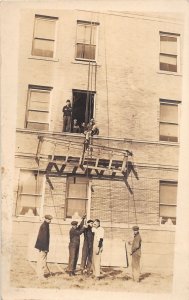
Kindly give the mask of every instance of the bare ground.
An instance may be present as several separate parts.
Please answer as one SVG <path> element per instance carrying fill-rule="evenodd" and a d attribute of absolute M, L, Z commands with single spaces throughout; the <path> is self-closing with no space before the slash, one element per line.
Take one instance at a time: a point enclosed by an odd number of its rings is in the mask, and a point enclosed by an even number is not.
<path fill-rule="evenodd" d="M 76 273 L 76 276 L 70 277 L 66 271 L 66 265 L 49 263 L 48 265 L 52 275 L 47 277 L 44 281 L 39 281 L 36 275 L 35 271 L 36 263 L 31 263 L 24 258 L 16 252 L 14 255 L 12 262 L 11 274 L 11 286 L 19 288 L 45 288 L 68 289 L 74 288 L 78 289 L 82 289 L 107 291 L 143 292 L 141 293 L 167 293 L 171 292 L 172 284 L 172 274 L 160 273 L 142 272 L 140 278 L 140 283 L 133 282 L 132 277 L 131 279 L 130 269 L 125 268 L 113 267 L 101 267 L 101 280 L 96 280 L 90 276 L 85 275 L 81 275 L 79 269 Z"/>

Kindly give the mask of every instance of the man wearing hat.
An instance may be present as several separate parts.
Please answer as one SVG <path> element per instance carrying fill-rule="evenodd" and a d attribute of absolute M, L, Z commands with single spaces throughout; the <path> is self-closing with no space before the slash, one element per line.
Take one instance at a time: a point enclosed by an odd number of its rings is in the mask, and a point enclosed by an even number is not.
<path fill-rule="evenodd" d="M 82 218 L 82 220 L 79 226 L 78 225 L 78 221 L 72 221 L 71 223 L 72 227 L 70 230 L 69 234 L 70 238 L 69 249 L 69 256 L 68 271 L 70 276 L 76 275 L 75 274 L 75 272 L 79 254 L 80 239 L 80 235 L 84 232 L 84 220 L 86 217 L 86 215 L 85 214 Z"/>
<path fill-rule="evenodd" d="M 134 233 L 134 238 L 132 242 L 131 252 L 132 258 L 132 272 L 133 280 L 137 282 L 139 282 L 140 272 L 140 267 L 141 249 L 141 241 L 142 243 L 141 237 L 139 233 L 139 227 L 137 226 L 133 226 L 132 229 Z"/>
<path fill-rule="evenodd" d="M 49 224 L 50 224 L 53 217 L 50 215 L 45 215 L 45 219 L 43 223 L 41 225 L 39 229 L 37 240 L 35 246 L 35 248 L 39 250 L 37 264 L 37 274 L 39 279 L 44 279 L 45 271 L 45 270 L 47 267 L 47 255 L 49 251 L 50 233 L 49 228 Z"/>
<path fill-rule="evenodd" d="M 94 234 L 92 231 L 93 223 L 93 219 L 92 221 L 91 219 L 87 221 L 87 226 L 84 230 L 84 239 L 82 251 L 81 266 L 81 273 L 82 275 L 85 268 L 87 269 L 87 274 L 90 275 L 90 272 L 92 264 L 93 243 L 94 238 Z"/>

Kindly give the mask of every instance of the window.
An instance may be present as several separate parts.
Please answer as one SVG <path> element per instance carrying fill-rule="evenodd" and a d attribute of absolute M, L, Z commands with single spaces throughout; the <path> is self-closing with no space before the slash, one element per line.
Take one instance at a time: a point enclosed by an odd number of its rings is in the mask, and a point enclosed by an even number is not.
<path fill-rule="evenodd" d="M 16 207 L 16 215 L 29 216 L 39 216 L 42 198 L 43 182 L 43 175 L 37 173 L 39 172 L 35 171 L 30 171 L 21 170 L 20 175 L 18 187 L 18 193 Z"/>
<path fill-rule="evenodd" d="M 175 182 L 164 181 L 160 181 L 160 216 L 161 224 L 170 224 L 168 225 L 174 224 L 175 226 L 176 222 L 176 215 L 177 195 L 177 183 Z"/>
<path fill-rule="evenodd" d="M 179 102 L 178 101 L 164 100 L 160 100 L 160 121 L 159 130 L 160 138 L 159 136 L 160 141 L 178 142 L 178 106 Z"/>
<path fill-rule="evenodd" d="M 95 92 L 89 91 L 88 92 L 83 90 L 73 90 L 73 105 L 72 120 L 77 119 L 79 127 L 83 122 L 88 123 L 94 116 L 94 98 Z"/>
<path fill-rule="evenodd" d="M 160 34 L 160 70 L 164 71 L 177 72 L 179 71 L 179 42 L 180 36 L 175 34 L 161 33 Z"/>
<path fill-rule="evenodd" d="M 96 52 L 97 34 L 97 25 L 99 25 L 99 23 L 90 22 L 82 21 L 77 21 L 77 33 L 76 52 L 76 59 L 93 60 L 95 61 L 96 59 Z"/>
<path fill-rule="evenodd" d="M 58 18 L 54 17 L 43 16 L 39 15 L 35 15 L 35 21 L 33 37 L 32 51 L 32 55 L 36 56 L 51 57 L 51 59 L 54 55 L 55 37 L 56 26 L 56 22 Z"/>
<path fill-rule="evenodd" d="M 26 113 L 26 122 L 25 127 L 29 129 L 40 130 L 48 130 L 49 128 L 49 113 L 50 99 L 50 95 L 52 88 L 50 87 L 35 86 L 29 85 L 28 92 L 27 106 Z"/>
<path fill-rule="evenodd" d="M 88 192 L 88 181 L 86 178 L 80 177 L 68 177 L 67 182 L 67 195 L 66 214 L 66 218 L 72 218 L 72 217 L 76 218 L 76 217 L 80 218 L 87 212 Z"/>

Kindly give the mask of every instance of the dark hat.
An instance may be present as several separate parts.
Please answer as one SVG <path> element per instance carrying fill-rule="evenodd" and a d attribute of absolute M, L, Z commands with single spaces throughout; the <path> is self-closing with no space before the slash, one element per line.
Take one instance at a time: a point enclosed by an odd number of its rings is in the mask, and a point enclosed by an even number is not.
<path fill-rule="evenodd" d="M 54 218 L 50 215 L 45 215 L 45 217 L 44 215 L 45 219 L 46 219 L 50 220 Z"/>
<path fill-rule="evenodd" d="M 132 227 L 133 231 L 138 231 L 139 229 L 139 227 L 138 226 L 134 226 Z"/>
<path fill-rule="evenodd" d="M 78 221 L 73 221 L 72 220 L 71 225 L 78 225 Z"/>
<path fill-rule="evenodd" d="M 90 219 L 86 222 L 89 223 L 94 222 L 94 221 Z"/>

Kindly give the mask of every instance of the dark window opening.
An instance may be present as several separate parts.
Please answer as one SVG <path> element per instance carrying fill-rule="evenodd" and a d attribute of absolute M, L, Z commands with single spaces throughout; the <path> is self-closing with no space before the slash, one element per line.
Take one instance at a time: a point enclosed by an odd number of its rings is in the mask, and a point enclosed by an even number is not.
<path fill-rule="evenodd" d="M 76 119 L 79 126 L 81 127 L 82 123 L 83 123 L 87 124 L 94 116 L 94 94 L 96 93 L 89 91 L 90 92 L 84 91 L 73 91 L 72 118 L 72 133 L 73 131 L 73 123 L 74 119 Z"/>

